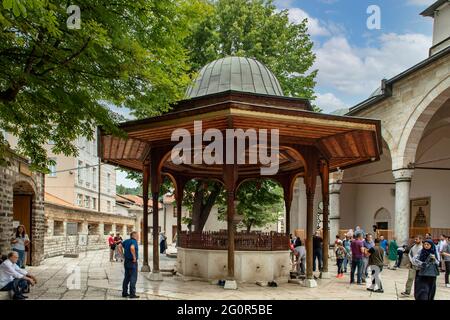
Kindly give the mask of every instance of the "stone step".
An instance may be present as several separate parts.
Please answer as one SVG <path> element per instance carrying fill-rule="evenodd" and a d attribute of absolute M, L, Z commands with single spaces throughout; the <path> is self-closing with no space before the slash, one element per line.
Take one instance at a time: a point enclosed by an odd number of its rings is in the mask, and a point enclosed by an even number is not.
<path fill-rule="evenodd" d="M 9 291 L 0 291 L 0 300 L 11 300 L 11 296 Z"/>

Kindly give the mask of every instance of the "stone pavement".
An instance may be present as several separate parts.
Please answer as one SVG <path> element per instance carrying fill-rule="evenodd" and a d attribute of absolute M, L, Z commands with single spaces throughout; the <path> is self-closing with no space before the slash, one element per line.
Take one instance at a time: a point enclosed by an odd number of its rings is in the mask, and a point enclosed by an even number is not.
<path fill-rule="evenodd" d="M 176 299 L 196 299 L 217 300 L 221 299 L 238 300 L 270 300 L 274 299 L 289 300 L 381 300 L 410 300 L 414 297 L 404 298 L 400 296 L 407 278 L 407 269 L 387 270 L 382 271 L 382 279 L 385 292 L 381 294 L 368 292 L 365 286 L 350 285 L 348 272 L 343 279 L 335 279 L 336 267 L 332 259 L 330 263 L 332 279 L 319 279 L 317 288 L 307 288 L 296 284 L 282 283 L 277 288 L 267 287 L 261 287 L 255 284 L 239 284 L 238 290 L 225 290 L 217 285 L 199 281 L 187 281 L 165 274 L 163 282 L 153 282 L 148 279 L 148 274 L 139 272 L 137 287 L 137 293 L 141 299 L 161 300 Z M 31 289 L 28 299 L 63 300 L 100 300 L 121 299 L 121 285 L 123 278 L 123 264 L 119 262 L 109 262 L 109 250 L 99 250 L 80 254 L 79 258 L 65 258 L 61 256 L 47 259 L 39 267 L 28 267 L 28 270 L 38 278 L 38 284 Z M 436 300 L 450 300 L 450 289 L 444 286 L 443 273 L 437 280 Z M 161 256 L 161 270 L 174 268 L 176 258 Z M 78 279 L 71 271 L 75 265 L 75 271 L 80 271 Z M 79 286 L 74 290 L 74 284 Z"/>

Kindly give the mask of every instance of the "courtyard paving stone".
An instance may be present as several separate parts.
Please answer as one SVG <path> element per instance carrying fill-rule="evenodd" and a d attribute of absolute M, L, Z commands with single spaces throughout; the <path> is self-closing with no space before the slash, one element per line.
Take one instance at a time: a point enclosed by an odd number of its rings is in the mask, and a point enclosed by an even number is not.
<path fill-rule="evenodd" d="M 408 269 L 384 270 L 382 274 L 382 279 L 385 293 L 381 294 L 367 291 L 366 286 L 350 285 L 348 272 L 343 279 L 334 278 L 336 267 L 332 258 L 330 264 L 331 279 L 317 279 L 318 287 L 314 288 L 307 288 L 296 284 L 280 283 L 277 288 L 262 287 L 252 283 L 241 283 L 236 291 L 226 291 L 220 286 L 203 281 L 185 280 L 179 277 L 165 276 L 163 282 L 155 282 L 148 280 L 149 274 L 139 272 L 137 284 L 137 292 L 141 300 L 195 299 L 218 300 L 271 300 L 275 299 L 298 300 L 414 300 L 413 296 L 405 298 L 400 295 L 404 288 L 408 273 Z M 39 283 L 30 291 L 29 299 L 59 300 L 122 300 L 121 291 L 123 276 L 123 263 L 109 261 L 109 251 L 105 250 L 81 253 L 78 258 L 56 257 L 46 259 L 40 266 L 28 268 L 31 273 L 36 275 Z M 450 289 L 444 286 L 443 273 L 437 280 L 436 300 L 450 300 Z M 161 269 L 172 269 L 176 263 L 176 259 L 161 256 Z M 69 277 L 79 276 L 79 289 L 68 289 Z M 79 275 L 69 274 L 74 265 L 78 267 Z M 139 270 L 143 261 L 139 260 Z"/>

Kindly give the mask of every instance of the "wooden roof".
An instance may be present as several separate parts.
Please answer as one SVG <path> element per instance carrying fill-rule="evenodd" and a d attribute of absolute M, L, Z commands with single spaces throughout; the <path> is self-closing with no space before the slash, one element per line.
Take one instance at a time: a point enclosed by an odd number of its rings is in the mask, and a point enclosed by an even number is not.
<path fill-rule="evenodd" d="M 208 129 L 218 129 L 224 132 L 228 128 L 248 130 L 249 129 L 278 129 L 280 137 L 280 173 L 292 171 L 300 171 L 303 165 L 302 156 L 295 151 L 295 146 L 314 146 L 323 158 L 329 161 L 331 171 L 349 167 L 379 159 L 382 152 L 381 125 L 379 120 L 331 115 L 313 112 L 308 100 L 229 91 L 182 101 L 174 106 L 173 111 L 157 117 L 122 123 L 119 127 L 128 134 L 126 139 L 113 136 L 102 132 L 98 151 L 103 161 L 134 170 L 141 171 L 152 147 L 173 146 L 179 143 L 171 141 L 172 132 L 176 129 L 183 128 L 194 133 L 194 121 L 202 120 L 202 132 Z M 218 176 L 222 174 L 222 165 L 174 165 L 168 156 L 162 170 L 166 172 L 197 176 Z M 239 165 L 239 175 L 252 176 L 259 173 L 260 164 L 254 165 Z"/>

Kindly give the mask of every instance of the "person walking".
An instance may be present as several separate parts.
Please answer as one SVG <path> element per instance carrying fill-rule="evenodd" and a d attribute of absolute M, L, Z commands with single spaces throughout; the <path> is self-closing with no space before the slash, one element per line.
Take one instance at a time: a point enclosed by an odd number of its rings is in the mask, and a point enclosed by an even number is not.
<path fill-rule="evenodd" d="M 407 246 L 406 244 L 402 245 L 404 246 L 398 247 L 397 252 L 397 257 L 396 268 L 400 268 L 403 260 L 403 256 L 406 250 Z"/>
<path fill-rule="evenodd" d="M 21 268 L 25 268 L 26 251 L 26 247 L 29 246 L 30 242 L 29 238 L 26 232 L 25 226 L 23 225 L 19 225 L 16 229 L 15 237 L 12 240 L 11 238 L 12 250 L 18 253 L 19 260 L 18 258 L 17 265 Z"/>
<path fill-rule="evenodd" d="M 375 244 L 372 237 L 372 234 L 368 233 L 365 238 L 364 242 L 363 243 L 365 250 L 366 254 L 367 253 L 369 249 L 375 246 Z M 366 279 L 368 277 L 369 259 L 369 255 L 364 255 L 363 258 L 364 267 L 363 265 L 363 272 Z"/>
<path fill-rule="evenodd" d="M 389 267 L 387 267 L 391 270 L 395 270 L 397 269 L 396 264 L 398 255 L 397 253 L 398 247 L 395 236 L 394 235 L 392 239 L 389 243 L 388 249 L 389 255 L 388 253 Z"/>
<path fill-rule="evenodd" d="M 363 237 L 362 233 L 359 233 L 357 237 L 351 244 L 351 252 L 352 256 L 351 269 L 350 284 L 354 283 L 354 277 L 356 269 L 357 271 L 357 284 L 362 286 L 362 282 L 365 282 L 365 279 L 362 279 L 363 265 L 364 248 L 363 241 Z"/>
<path fill-rule="evenodd" d="M 320 236 L 320 235 L 319 231 L 316 231 L 314 236 L 313 237 L 313 271 L 316 271 L 316 258 L 318 262 L 318 267 L 319 271 L 322 271 L 322 261 L 323 245 L 323 240 Z"/>
<path fill-rule="evenodd" d="M 346 255 L 343 262 L 343 272 L 346 273 L 347 273 L 347 267 L 350 260 L 351 262 L 351 238 L 348 234 L 347 236 L 346 234 L 345 239 L 343 242 L 343 246 L 345 249 L 347 254 Z"/>
<path fill-rule="evenodd" d="M 139 256 L 138 253 L 139 249 L 137 239 L 137 232 L 133 231 L 130 235 L 130 239 L 128 239 L 123 242 L 124 254 L 124 267 L 125 271 L 124 274 L 124 278 L 122 288 L 122 297 L 128 297 L 133 299 L 140 297 L 136 295 L 136 285 L 138 274 L 138 260 Z M 128 286 L 129 288 L 129 294 L 128 291 Z"/>
<path fill-rule="evenodd" d="M 116 235 L 114 238 L 115 249 L 115 253 L 114 256 L 116 261 L 124 262 L 122 261 L 124 260 L 123 253 L 123 240 L 119 233 L 116 233 Z"/>
<path fill-rule="evenodd" d="M 439 274 L 439 269 L 438 267 L 440 262 L 438 253 L 436 247 L 431 239 L 428 239 L 423 242 L 423 248 L 419 252 L 417 256 L 413 258 L 413 262 L 419 269 L 416 273 L 414 292 L 415 300 L 434 300 L 435 295 L 436 291 L 436 279 Z"/>
<path fill-rule="evenodd" d="M 166 241 L 167 241 L 167 237 L 165 235 L 164 231 L 162 232 L 160 232 L 159 237 L 160 250 L 160 254 L 164 254 L 164 253 L 166 250 L 167 246 Z"/>
<path fill-rule="evenodd" d="M 381 272 L 383 271 L 384 261 L 384 250 L 380 246 L 380 240 L 375 238 L 374 246 L 368 249 L 369 261 L 369 266 L 371 271 L 372 277 L 372 284 L 367 290 L 379 293 L 383 293 L 384 291 L 382 284 L 381 277 Z"/>
<path fill-rule="evenodd" d="M 441 233 L 440 239 L 438 243 L 438 252 L 440 256 L 441 260 L 441 263 L 440 268 L 441 272 L 445 272 L 445 265 L 442 253 L 447 244 L 447 239 L 446 235 L 442 234 Z"/>
<path fill-rule="evenodd" d="M 344 274 L 343 269 L 343 262 L 346 256 L 347 256 L 347 252 L 343 246 L 342 241 L 339 240 L 336 245 L 336 247 L 337 247 L 335 252 L 336 254 L 336 258 L 338 270 L 337 271 L 337 278 L 343 278 Z"/>
<path fill-rule="evenodd" d="M 113 233 L 111 232 L 108 238 L 108 243 L 110 250 L 110 262 L 114 262 L 114 254 L 116 246 L 116 245 L 114 241 Z"/>
<path fill-rule="evenodd" d="M 450 241 L 449 243 L 450 237 L 448 236 L 446 236 L 446 243 L 442 251 L 442 260 L 444 261 L 445 267 L 445 286 L 448 288 L 450 288 L 449 278 L 450 272 Z"/>
<path fill-rule="evenodd" d="M 415 256 L 417 256 L 419 252 L 422 248 L 422 236 L 418 235 L 420 236 L 416 236 L 414 242 L 413 246 L 409 249 L 408 255 L 409 261 L 408 268 L 409 266 L 408 278 L 405 287 L 405 291 L 400 294 L 405 297 L 410 295 L 412 286 L 416 276 L 416 273 L 418 269 L 418 267 L 413 264 L 413 260 Z"/>

